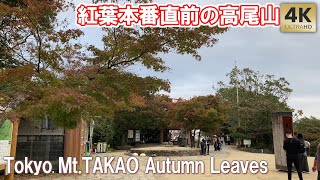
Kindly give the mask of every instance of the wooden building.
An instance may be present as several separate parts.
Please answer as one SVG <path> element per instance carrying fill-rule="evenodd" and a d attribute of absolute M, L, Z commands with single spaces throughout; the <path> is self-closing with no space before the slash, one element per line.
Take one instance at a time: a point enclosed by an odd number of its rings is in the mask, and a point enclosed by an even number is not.
<path fill-rule="evenodd" d="M 31 160 L 40 161 L 50 161 L 52 164 L 54 169 L 58 167 L 59 157 L 76 157 L 78 161 L 79 167 L 82 165 L 81 157 L 85 156 L 86 146 L 88 142 L 88 127 L 86 122 L 82 122 L 74 129 L 70 129 L 57 128 L 53 126 L 50 120 L 48 121 L 44 121 L 39 125 L 34 125 L 34 123 L 27 121 L 21 121 L 19 126 L 17 146 L 16 159 L 19 160 L 24 160 L 25 157 L 27 157 Z"/>

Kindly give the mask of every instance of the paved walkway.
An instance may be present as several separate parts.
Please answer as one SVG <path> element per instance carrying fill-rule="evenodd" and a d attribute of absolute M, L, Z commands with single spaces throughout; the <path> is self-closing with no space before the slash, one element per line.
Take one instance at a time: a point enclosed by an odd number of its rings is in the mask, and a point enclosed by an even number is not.
<path fill-rule="evenodd" d="M 285 172 L 280 172 L 275 169 L 274 162 L 274 155 L 266 154 L 257 154 L 239 151 L 229 146 L 225 146 L 224 150 L 217 152 L 211 151 L 209 156 L 190 156 L 174 157 L 170 157 L 170 160 L 189 160 L 204 161 L 206 170 L 204 174 L 145 174 L 144 171 L 147 163 L 148 157 L 136 157 L 139 159 L 140 167 L 138 173 L 134 174 L 99 174 L 101 173 L 93 174 L 69 175 L 53 174 L 44 176 L 42 175 L 37 177 L 29 175 L 22 175 L 16 176 L 17 180 L 27 179 L 34 180 L 56 179 L 61 180 L 94 180 L 99 179 L 122 180 L 173 180 L 177 179 L 184 180 L 200 180 L 205 179 L 234 180 L 244 180 L 265 179 L 280 180 L 287 179 L 287 176 Z M 226 160 L 230 162 L 234 160 L 255 160 L 259 161 L 264 160 L 268 161 L 269 165 L 268 166 L 269 170 L 268 174 L 237 174 L 239 175 L 231 174 L 210 174 L 210 156 L 213 156 L 215 159 L 215 164 L 218 165 L 224 160 Z M 117 151 L 112 153 L 102 154 L 96 154 L 101 157 L 107 156 L 109 157 L 113 156 L 116 158 L 122 156 L 126 160 L 129 156 L 124 155 L 124 151 Z M 304 179 L 309 180 L 316 179 L 316 174 L 311 172 L 310 174 L 304 174 Z M 165 160 L 167 157 L 155 157 L 154 160 Z M 296 173 L 293 173 L 293 180 L 298 179 Z M 313 161 L 311 157 L 309 161 L 310 168 Z"/>

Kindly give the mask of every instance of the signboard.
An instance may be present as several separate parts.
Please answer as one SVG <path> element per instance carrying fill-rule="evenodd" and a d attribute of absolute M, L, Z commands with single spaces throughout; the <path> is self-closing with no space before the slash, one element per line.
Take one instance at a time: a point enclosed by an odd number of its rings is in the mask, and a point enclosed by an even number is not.
<path fill-rule="evenodd" d="M 10 156 L 11 143 L 12 137 L 13 123 L 9 120 L 5 120 L 2 124 L 0 128 L 0 164 L 5 164 L 5 160 L 4 162 L 3 157 L 8 156 Z"/>
<path fill-rule="evenodd" d="M 250 147 L 251 145 L 251 140 L 245 139 L 244 138 L 243 143 L 244 145 Z"/>
<path fill-rule="evenodd" d="M 133 130 L 128 130 L 128 138 L 133 138 Z"/>
<path fill-rule="evenodd" d="M 140 142 L 140 130 L 136 130 L 135 141 L 136 142 Z"/>

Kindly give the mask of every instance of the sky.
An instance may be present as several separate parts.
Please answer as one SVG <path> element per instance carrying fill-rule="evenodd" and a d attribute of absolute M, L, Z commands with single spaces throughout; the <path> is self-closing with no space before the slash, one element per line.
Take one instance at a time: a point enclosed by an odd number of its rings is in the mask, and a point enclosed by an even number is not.
<path fill-rule="evenodd" d="M 213 94 L 214 92 L 213 86 L 219 81 L 227 81 L 226 75 L 235 65 L 236 60 L 238 68 L 244 68 L 248 67 L 263 74 L 271 74 L 277 77 L 284 77 L 288 80 L 293 91 L 288 102 L 289 106 L 298 110 L 303 110 L 305 116 L 313 116 L 320 117 L 320 61 L 319 57 L 320 53 L 320 35 L 319 31 L 315 33 L 281 33 L 279 27 L 272 27 L 268 28 L 232 28 L 227 32 L 221 35 L 215 36 L 220 40 L 214 47 L 210 48 L 202 47 L 199 52 L 203 59 L 199 62 L 189 55 L 180 55 L 172 53 L 160 55 L 165 61 L 170 70 L 164 73 L 157 73 L 137 67 L 131 67 L 130 70 L 142 76 L 156 76 L 160 78 L 167 79 L 171 82 L 171 91 L 169 95 L 174 98 L 189 98 L 195 96 Z M 84 43 L 92 43 L 99 44 L 102 33 L 99 27 L 82 28 L 86 35 L 80 40 Z M 207 0 L 195 1 L 184 1 L 172 0 L 171 3 L 196 3 L 200 5 L 228 3 L 232 1 L 221 0 L 211 1 Z M 233 3 L 255 3 L 258 1 L 248 0 L 232 0 Z M 273 3 L 279 5 L 282 1 L 273 1 L 259 0 L 260 4 Z M 73 11 L 65 15 L 73 24 L 74 20 Z M 169 1 L 162 1 L 158 0 L 159 3 L 166 3 Z M 313 0 L 318 3 L 319 8 L 319 0 Z M 318 21 L 317 29 L 320 29 Z"/>

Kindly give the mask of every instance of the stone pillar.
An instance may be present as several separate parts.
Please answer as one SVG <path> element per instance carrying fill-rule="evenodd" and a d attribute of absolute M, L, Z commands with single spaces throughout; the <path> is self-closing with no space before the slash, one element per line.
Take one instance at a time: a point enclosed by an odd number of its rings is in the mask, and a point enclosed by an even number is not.
<path fill-rule="evenodd" d="M 274 147 L 275 161 L 276 169 L 280 170 L 285 171 L 287 170 L 286 157 L 286 153 L 283 149 L 283 142 L 285 138 L 285 132 L 287 129 L 292 130 L 293 128 L 292 112 L 277 112 L 272 114 L 272 121 L 273 139 Z"/>

